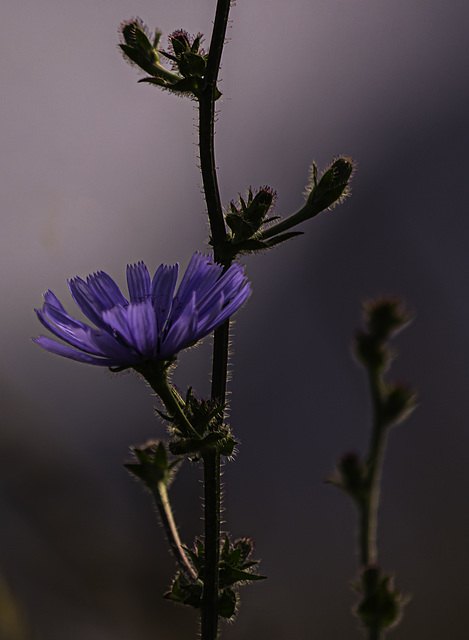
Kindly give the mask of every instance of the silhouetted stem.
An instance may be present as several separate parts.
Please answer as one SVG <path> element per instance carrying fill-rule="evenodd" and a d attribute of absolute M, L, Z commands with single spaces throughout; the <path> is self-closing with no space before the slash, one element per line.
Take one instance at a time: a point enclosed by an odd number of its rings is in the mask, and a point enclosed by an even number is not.
<path fill-rule="evenodd" d="M 218 0 L 217 5 L 205 77 L 207 85 L 199 100 L 199 131 L 200 163 L 215 260 L 223 265 L 226 271 L 231 261 L 222 260 L 219 250 L 226 236 L 226 230 L 218 186 L 214 148 L 214 125 L 216 85 L 225 37 L 230 5 L 230 0 Z M 201 640 L 214 640 L 218 637 L 219 564 L 220 542 L 220 454 L 214 450 L 203 455 L 204 469 L 205 550 L 204 586 L 201 616 Z M 212 367 L 212 398 L 224 403 L 226 394 L 229 330 L 229 320 L 215 331 Z"/>

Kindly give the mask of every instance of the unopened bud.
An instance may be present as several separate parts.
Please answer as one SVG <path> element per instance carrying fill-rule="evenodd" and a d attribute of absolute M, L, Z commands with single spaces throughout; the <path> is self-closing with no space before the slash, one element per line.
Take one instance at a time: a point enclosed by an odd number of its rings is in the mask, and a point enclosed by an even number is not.
<path fill-rule="evenodd" d="M 346 157 L 338 157 L 322 175 L 318 182 L 317 179 L 317 167 L 313 162 L 312 173 L 312 182 L 307 200 L 307 204 L 311 206 L 315 216 L 322 211 L 331 207 L 343 200 L 349 193 L 349 181 L 353 172 L 354 166 L 352 160 Z"/>

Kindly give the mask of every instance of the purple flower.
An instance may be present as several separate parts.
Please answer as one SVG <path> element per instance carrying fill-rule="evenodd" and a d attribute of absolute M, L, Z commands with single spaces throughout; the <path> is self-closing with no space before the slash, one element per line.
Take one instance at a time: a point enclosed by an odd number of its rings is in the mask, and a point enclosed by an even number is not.
<path fill-rule="evenodd" d="M 178 264 L 171 266 L 160 265 L 152 280 L 144 262 L 127 266 L 127 280 L 130 300 L 126 299 L 112 278 L 103 271 L 88 276 L 86 280 L 76 277 L 69 281 L 70 292 L 76 304 L 97 329 L 71 317 L 50 289 L 44 296 L 45 301 L 42 310 L 35 310 L 40 321 L 53 335 L 63 340 L 66 344 L 41 336 L 33 341 L 50 352 L 81 362 L 114 368 L 124 368 L 138 366 L 146 362 L 170 360 L 181 350 L 194 344 L 217 328 L 242 306 L 250 294 L 250 287 L 239 265 L 234 264 L 223 275 L 223 268 L 204 255 L 195 252 L 174 296 L 178 273 Z"/>

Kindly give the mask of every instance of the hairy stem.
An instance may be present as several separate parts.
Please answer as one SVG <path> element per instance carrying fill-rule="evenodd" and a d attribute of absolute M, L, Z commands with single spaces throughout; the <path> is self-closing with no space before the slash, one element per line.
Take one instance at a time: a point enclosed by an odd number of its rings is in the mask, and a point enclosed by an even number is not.
<path fill-rule="evenodd" d="M 169 384 L 166 371 L 158 366 L 152 366 L 152 364 L 146 364 L 139 367 L 135 367 L 135 370 L 143 376 L 164 404 L 171 417 L 177 418 L 179 428 L 185 430 L 187 435 L 200 439 L 199 435 L 187 418 L 183 410 L 184 403 L 178 393 Z"/>
<path fill-rule="evenodd" d="M 197 580 L 197 574 L 187 557 L 182 546 L 170 503 L 166 484 L 160 481 L 152 492 L 154 496 L 156 505 L 172 551 L 181 569 L 193 579 Z"/>
<path fill-rule="evenodd" d="M 198 434 L 186 417 L 183 410 L 184 403 L 179 395 L 169 384 L 166 369 L 152 364 L 146 364 L 135 368 L 146 380 L 164 404 L 170 416 L 177 418 L 179 428 L 185 429 L 187 433 L 199 438 Z M 151 489 L 164 528 L 172 551 L 181 569 L 193 579 L 197 579 L 197 574 L 187 557 L 182 546 L 170 503 L 165 481 L 158 481 Z"/>
<path fill-rule="evenodd" d="M 199 99 L 199 134 L 200 162 L 204 191 L 209 219 L 215 261 L 220 262 L 226 270 L 231 262 L 222 259 L 220 249 L 226 236 L 226 230 L 218 185 L 214 146 L 214 131 L 216 86 L 227 25 L 230 6 L 230 0 L 218 0 L 217 5 L 205 77 L 206 87 Z M 201 617 L 201 640 L 215 640 L 218 635 L 219 564 L 220 542 L 220 454 L 214 450 L 204 455 L 205 542 L 205 560 L 204 583 Z M 224 403 L 226 394 L 229 331 L 229 320 L 214 332 L 214 345 L 212 365 L 212 398 Z"/>

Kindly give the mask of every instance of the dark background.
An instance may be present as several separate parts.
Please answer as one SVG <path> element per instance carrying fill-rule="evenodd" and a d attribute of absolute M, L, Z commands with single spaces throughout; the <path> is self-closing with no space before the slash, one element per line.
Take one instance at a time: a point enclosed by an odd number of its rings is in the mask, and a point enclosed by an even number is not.
<path fill-rule="evenodd" d="M 400 294 L 417 317 L 396 342 L 400 353 L 392 375 L 419 388 L 420 407 L 410 420 L 391 434 L 384 471 L 379 530 L 380 560 L 385 570 L 397 572 L 397 586 L 413 597 L 401 626 L 391 634 L 397 640 L 465 640 L 469 623 L 467 572 L 469 568 L 468 303 L 467 148 L 469 9 L 466 0 L 289 0 L 258 0 L 233 6 L 228 46 L 224 50 L 216 145 L 223 202 L 250 186 L 270 185 L 278 191 L 277 213 L 287 215 L 301 206 L 310 163 L 315 159 L 322 168 L 339 153 L 357 160 L 352 199 L 303 226 L 306 235 L 265 255 L 244 260 L 254 293 L 237 317 L 234 329 L 231 424 L 241 444 L 236 462 L 225 465 L 225 526 L 236 536 L 253 536 L 267 582 L 244 588 L 242 609 L 234 626 L 224 625 L 224 640 L 360 638 L 356 622 L 349 612 L 356 599 L 348 584 L 357 573 L 355 512 L 344 496 L 322 482 L 343 452 L 366 448 L 370 412 L 364 376 L 351 358 L 350 339 L 361 322 L 361 300 L 379 294 Z M 164 428 L 153 416 L 154 399 L 134 375 L 116 375 L 49 355 L 29 341 L 42 331 L 33 313 L 49 287 L 73 310 L 65 279 L 103 269 L 124 286 L 125 264 L 144 259 L 153 273 L 161 262 L 187 264 L 194 250 L 206 250 L 207 225 L 197 164 L 195 104 L 137 83 L 138 75 L 124 63 L 117 49 L 119 22 L 137 15 L 167 34 L 180 27 L 209 36 L 216 0 L 166 2 L 109 0 L 73 2 L 18 0 L 4 5 L 0 25 L 1 295 L 0 566 L 35 640 L 169 640 L 196 636 L 196 613 L 160 600 L 175 569 L 148 497 L 121 467 L 130 446 L 164 435 Z M 173 499 L 183 538 L 189 544 L 202 530 L 200 468 L 186 464 L 175 481 Z M 191 383 L 202 396 L 209 391 L 210 339 L 182 356 L 174 381 L 183 389 Z"/>

